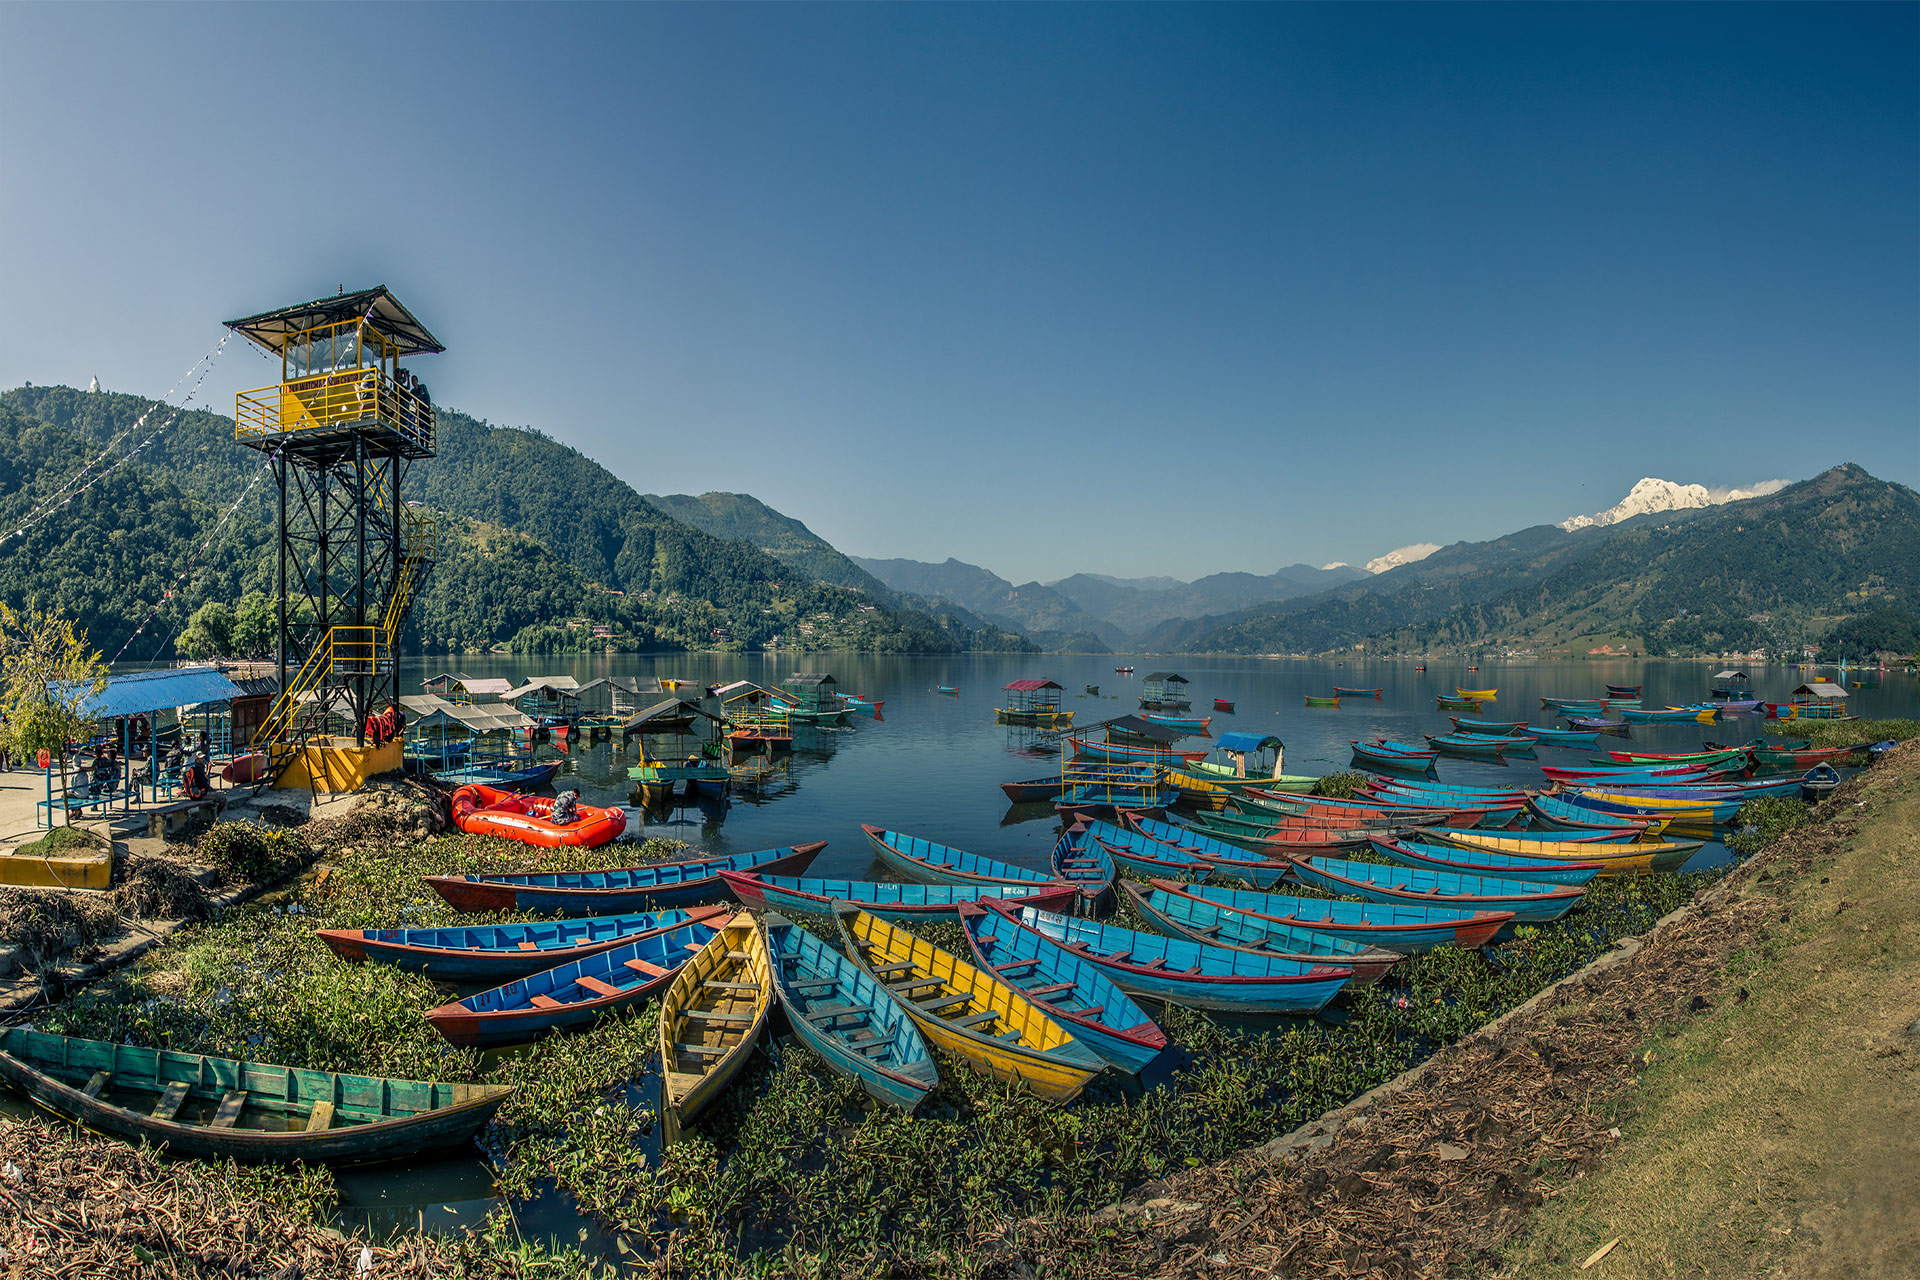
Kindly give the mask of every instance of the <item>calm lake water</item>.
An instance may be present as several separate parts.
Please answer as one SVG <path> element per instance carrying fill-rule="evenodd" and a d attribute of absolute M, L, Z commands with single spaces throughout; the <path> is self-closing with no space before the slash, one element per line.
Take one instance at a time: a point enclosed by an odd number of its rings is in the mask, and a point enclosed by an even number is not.
<path fill-rule="evenodd" d="M 1009 807 L 998 784 L 1058 772 L 1058 754 L 1034 752 L 1036 733 L 997 724 L 993 713 L 1009 680 L 1049 677 L 1067 688 L 1065 700 L 1082 726 L 1134 711 L 1143 675 L 1166 668 L 1186 675 L 1196 714 L 1213 714 L 1212 734 L 1232 728 L 1270 732 L 1284 740 L 1289 773 L 1325 773 L 1350 766 L 1349 740 L 1384 736 L 1411 740 L 1452 729 L 1433 699 L 1461 687 L 1499 689 L 1482 717 L 1560 725 L 1540 708 L 1539 698 L 1603 695 L 1606 683 L 1641 684 L 1648 707 L 1704 699 L 1721 664 L 1636 662 L 1482 664 L 1478 672 L 1436 662 L 1420 673 L 1411 664 L 1216 658 L 1174 660 L 1109 656 L 892 657 L 851 654 L 563 658 L 433 657 L 404 665 L 403 686 L 413 692 L 427 676 L 450 669 L 476 676 L 680 676 L 712 684 L 742 678 L 773 687 L 796 671 L 829 671 L 843 691 L 884 701 L 880 717 L 853 716 L 845 730 L 800 730 L 792 753 L 763 796 L 740 796 L 718 809 L 689 806 L 645 821 L 644 834 L 675 837 L 717 854 L 827 839 L 812 875 L 884 879 L 861 834 L 862 822 L 902 830 L 1021 865 L 1044 869 L 1058 831 L 1050 806 Z M 383 1234 L 418 1225 L 433 1231 L 476 1225 L 493 1205 L 491 1169 L 476 1157 L 341 1174 L 342 1223 Z M 564 761 L 555 785 L 577 788 L 589 803 L 629 805 L 632 751 L 604 744 L 567 753 L 539 750 Z M 608 1240 L 556 1193 L 515 1210 L 522 1232 L 614 1260 Z M 1630 743 L 1649 750 L 1696 750 L 1704 739 L 1743 742 L 1762 733 L 1782 737 L 1792 726 L 1745 717 L 1714 724 L 1634 726 Z M 1592 750 L 1539 748 L 1539 760 L 1501 765 L 1442 758 L 1437 775 L 1447 783 L 1525 785 L 1541 782 L 1540 763 L 1581 764 Z M 1912 676 L 1875 674 L 1877 686 L 1853 691 L 1853 711 L 1864 717 L 1920 717 L 1920 693 Z M 1788 666 L 1753 668 L 1755 695 L 1780 701 L 1811 674 Z M 1330 694 L 1335 685 L 1382 688 L 1381 699 L 1346 699 L 1338 709 L 1307 709 L 1303 696 Z M 1723 860 L 1727 852 L 1715 843 L 1696 856 L 1695 866 Z M 1236 702 L 1236 714 L 1211 713 L 1216 696 Z M 1130 663 L 1137 673 L 1117 676 L 1112 668 Z M 958 686 L 958 697 L 936 692 L 940 685 Z"/>

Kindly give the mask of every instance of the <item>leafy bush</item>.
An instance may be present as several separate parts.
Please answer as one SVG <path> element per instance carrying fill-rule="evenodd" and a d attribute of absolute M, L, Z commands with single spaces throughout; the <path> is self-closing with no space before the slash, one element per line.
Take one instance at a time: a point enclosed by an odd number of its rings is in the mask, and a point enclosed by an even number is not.
<path fill-rule="evenodd" d="M 1810 805 L 1796 797 L 1766 796 L 1745 802 L 1734 816 L 1734 829 L 1723 842 L 1734 853 L 1743 856 L 1752 854 L 1808 820 Z"/>
<path fill-rule="evenodd" d="M 303 862 L 309 852 L 298 834 L 285 830 L 261 828 L 245 822 L 227 821 L 214 825 L 195 845 L 195 855 L 202 861 L 220 870 L 224 879 L 230 882 L 257 882 L 276 878 Z"/>
<path fill-rule="evenodd" d="M 1324 776 L 1317 781 L 1312 789 L 1312 795 L 1333 798 L 1348 798 L 1364 790 L 1369 780 L 1365 774 L 1349 770 L 1338 772 Z"/>

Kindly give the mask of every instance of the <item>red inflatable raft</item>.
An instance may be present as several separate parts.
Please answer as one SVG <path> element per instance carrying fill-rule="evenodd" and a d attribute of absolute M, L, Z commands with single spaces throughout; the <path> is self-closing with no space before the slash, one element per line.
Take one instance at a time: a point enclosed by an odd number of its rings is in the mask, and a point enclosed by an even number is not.
<path fill-rule="evenodd" d="M 577 805 L 575 821 L 559 825 L 548 819 L 555 802 L 552 798 L 525 795 L 472 783 L 454 791 L 451 804 L 454 824 L 465 833 L 496 835 L 543 847 L 597 847 L 617 838 L 626 827 L 626 814 L 620 809 Z"/>

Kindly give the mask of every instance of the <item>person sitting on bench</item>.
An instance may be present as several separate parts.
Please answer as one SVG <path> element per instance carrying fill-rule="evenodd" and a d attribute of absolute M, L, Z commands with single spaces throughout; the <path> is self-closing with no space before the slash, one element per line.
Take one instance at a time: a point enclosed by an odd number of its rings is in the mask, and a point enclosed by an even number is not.
<path fill-rule="evenodd" d="M 97 797 L 104 793 L 109 794 L 115 790 L 119 775 L 119 767 L 114 747 L 109 743 L 97 750 L 91 769 L 91 785 L 89 789 L 90 796 Z"/>
<path fill-rule="evenodd" d="M 182 783 L 183 793 L 187 799 L 196 800 L 206 797 L 211 787 L 205 755 L 197 755 L 182 773 Z"/>

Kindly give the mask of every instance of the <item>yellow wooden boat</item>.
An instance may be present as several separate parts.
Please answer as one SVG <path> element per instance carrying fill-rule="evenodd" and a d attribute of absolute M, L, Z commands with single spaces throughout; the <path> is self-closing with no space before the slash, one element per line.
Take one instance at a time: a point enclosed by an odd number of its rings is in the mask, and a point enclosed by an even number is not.
<path fill-rule="evenodd" d="M 1064 1102 L 1074 1099 L 1099 1073 L 1105 1062 L 1019 990 L 909 932 L 841 901 L 834 907 L 848 953 L 859 966 L 892 991 L 928 1041 L 998 1079 L 1021 1083 L 1041 1097 Z"/>
<path fill-rule="evenodd" d="M 1601 864 L 1601 876 L 1609 876 L 1678 870 L 1704 843 L 1697 840 L 1615 843 L 1517 839 L 1490 833 L 1422 831 L 1419 838 L 1467 850 L 1477 850 L 1536 858 Z"/>
<path fill-rule="evenodd" d="M 1477 701 L 1488 701 L 1495 700 L 1497 695 L 1497 688 L 1492 688 L 1481 690 L 1471 690 L 1456 687 L 1455 693 L 1457 697 L 1471 699 Z"/>
<path fill-rule="evenodd" d="M 763 939 L 751 915 L 743 911 L 733 916 L 680 970 L 663 999 L 659 1025 L 659 1043 L 663 1070 L 662 1141 L 675 1142 L 683 1125 L 715 1099 L 746 1062 L 765 1025 L 772 997 L 770 964 Z"/>
<path fill-rule="evenodd" d="M 1231 795 L 1248 788 L 1295 793 L 1308 792 L 1320 779 L 1316 776 L 1283 775 L 1272 777 L 1242 775 L 1229 766 L 1199 759 L 1181 767 L 1163 769 L 1163 784 L 1174 788 L 1190 800 L 1215 809 L 1222 809 Z"/>

